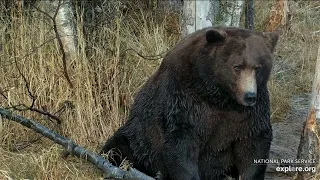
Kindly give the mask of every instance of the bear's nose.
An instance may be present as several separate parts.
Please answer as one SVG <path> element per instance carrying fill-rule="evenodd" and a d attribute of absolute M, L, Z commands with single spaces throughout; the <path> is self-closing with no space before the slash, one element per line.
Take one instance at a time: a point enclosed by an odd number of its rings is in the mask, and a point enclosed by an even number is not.
<path fill-rule="evenodd" d="M 249 92 L 245 94 L 245 99 L 244 97 L 245 102 L 249 104 L 250 105 L 254 105 L 254 104 L 256 101 L 256 93 L 252 92 Z"/>

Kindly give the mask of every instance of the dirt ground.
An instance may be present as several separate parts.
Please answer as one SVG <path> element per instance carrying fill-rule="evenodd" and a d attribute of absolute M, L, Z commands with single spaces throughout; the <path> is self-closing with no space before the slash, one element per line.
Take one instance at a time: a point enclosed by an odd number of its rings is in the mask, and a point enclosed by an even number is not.
<path fill-rule="evenodd" d="M 303 94 L 293 98 L 291 104 L 292 110 L 284 121 L 276 123 L 273 123 L 273 136 L 274 138 L 272 144 L 270 155 L 270 159 L 296 159 L 301 134 L 302 130 L 302 126 L 307 114 L 309 102 L 309 94 Z M 293 173 L 285 173 L 276 171 L 276 167 L 280 165 L 276 164 L 269 164 L 268 167 L 266 177 L 265 179 L 271 180 L 286 180 L 292 179 L 295 174 Z M 283 164 L 282 166 L 290 165 L 288 164 Z"/>

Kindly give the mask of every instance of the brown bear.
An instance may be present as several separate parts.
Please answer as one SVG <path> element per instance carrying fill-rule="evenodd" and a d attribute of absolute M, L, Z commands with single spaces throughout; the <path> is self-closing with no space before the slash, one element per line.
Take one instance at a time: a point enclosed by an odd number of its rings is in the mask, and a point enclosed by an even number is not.
<path fill-rule="evenodd" d="M 228 176 L 249 180 L 257 180 L 264 179 L 266 164 L 253 164 L 255 159 L 268 159 L 270 145 L 272 138 L 272 130 L 270 122 L 270 112 L 269 95 L 267 87 L 267 83 L 272 65 L 273 52 L 278 40 L 278 33 L 271 33 L 255 32 L 247 29 L 224 27 L 210 27 L 195 32 L 182 39 L 164 58 L 159 68 L 138 93 L 132 106 L 128 120 L 103 147 L 101 153 L 104 153 L 112 149 L 117 149 L 122 157 L 116 156 L 109 160 L 114 164 L 119 165 L 124 157 L 132 162 L 133 166 L 151 176 L 155 176 L 159 171 L 165 180 L 198 180 L 223 179 Z"/>

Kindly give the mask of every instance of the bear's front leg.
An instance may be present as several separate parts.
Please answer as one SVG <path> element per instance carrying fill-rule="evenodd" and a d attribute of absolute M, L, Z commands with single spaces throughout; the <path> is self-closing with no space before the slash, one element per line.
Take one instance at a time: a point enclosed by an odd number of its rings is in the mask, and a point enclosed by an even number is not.
<path fill-rule="evenodd" d="M 259 136 L 254 137 L 250 137 L 242 139 L 236 142 L 235 147 L 235 164 L 238 170 L 240 177 L 241 180 L 264 180 L 266 168 L 268 166 L 265 164 L 254 164 L 254 160 L 257 159 L 267 159 L 269 158 L 269 154 L 272 137 L 271 132 L 271 130 L 269 131 L 261 133 Z"/>
<path fill-rule="evenodd" d="M 198 139 L 188 132 L 181 130 L 175 130 L 165 137 L 166 141 L 164 145 L 164 157 L 165 165 L 171 179 L 176 180 L 200 180 L 198 167 L 199 143 Z"/>

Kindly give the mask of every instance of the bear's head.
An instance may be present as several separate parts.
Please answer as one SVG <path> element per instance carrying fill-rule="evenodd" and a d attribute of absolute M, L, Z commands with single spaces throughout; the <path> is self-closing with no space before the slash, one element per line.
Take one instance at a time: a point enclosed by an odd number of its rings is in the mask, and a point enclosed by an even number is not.
<path fill-rule="evenodd" d="M 240 105 L 247 106 L 254 106 L 260 89 L 266 87 L 272 66 L 272 59 L 274 50 L 278 40 L 279 35 L 274 32 L 255 32 L 250 30 L 237 28 L 207 28 L 188 36 L 180 43 L 183 47 L 177 48 L 183 51 L 178 54 L 188 54 L 179 58 L 189 59 L 189 66 L 192 72 L 192 77 L 195 81 L 198 90 L 209 98 L 224 94 L 224 97 L 230 98 L 236 100 Z"/>

